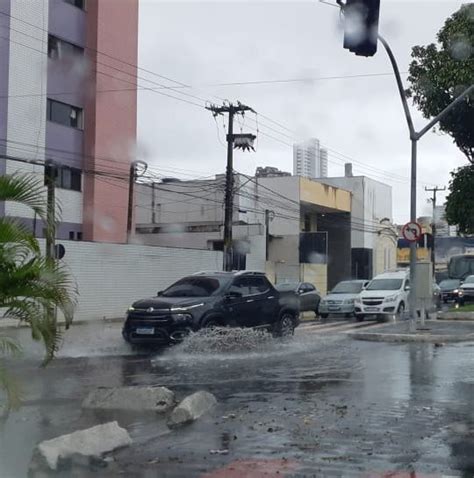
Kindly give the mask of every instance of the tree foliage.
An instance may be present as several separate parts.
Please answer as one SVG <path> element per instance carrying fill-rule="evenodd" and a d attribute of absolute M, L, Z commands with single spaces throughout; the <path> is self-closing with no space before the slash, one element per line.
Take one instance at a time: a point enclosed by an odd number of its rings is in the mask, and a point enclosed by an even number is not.
<path fill-rule="evenodd" d="M 412 50 L 412 61 L 409 68 L 409 81 L 411 85 L 407 92 L 426 118 L 431 118 L 437 115 L 445 108 L 460 94 L 474 83 L 474 3 L 464 5 L 446 21 L 444 25 L 437 35 L 438 46 L 433 43 L 426 46 L 415 46 Z M 452 136 L 456 145 L 466 156 L 470 162 L 474 162 L 474 93 L 465 101 L 458 105 L 439 122 L 439 130 Z"/>
<path fill-rule="evenodd" d="M 459 169 L 451 173 L 452 178 L 449 185 L 449 193 L 446 204 L 446 219 L 450 225 L 457 225 L 461 234 L 474 234 L 474 164 L 470 164 Z"/>
<path fill-rule="evenodd" d="M 62 312 L 67 328 L 71 322 L 76 298 L 75 285 L 65 267 L 54 260 L 48 259 L 42 256 L 39 242 L 25 225 L 11 217 L 0 217 L 0 319 L 5 318 L 15 319 L 30 326 L 32 338 L 43 342 L 46 354 L 44 364 L 48 363 L 53 358 L 61 339 L 60 330 L 52 310 L 56 309 Z M 43 220 L 47 234 L 53 234 L 53 224 L 48 221 L 47 206 L 44 198 L 42 183 L 33 177 L 20 175 L 0 176 L 0 201 L 14 201 L 29 207 Z M 9 374 L 4 358 L 19 353 L 20 347 L 10 337 L 0 335 L 0 391 L 4 390 L 6 397 L 6 408 L 17 405 L 20 397 L 17 383 Z"/>

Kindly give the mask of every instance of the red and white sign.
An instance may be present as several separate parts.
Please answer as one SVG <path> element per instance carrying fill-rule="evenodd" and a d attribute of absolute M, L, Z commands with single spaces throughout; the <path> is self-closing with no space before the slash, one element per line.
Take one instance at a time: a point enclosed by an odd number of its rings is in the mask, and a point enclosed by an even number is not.
<path fill-rule="evenodd" d="M 419 240 L 422 234 L 422 228 L 420 224 L 415 222 L 410 222 L 406 224 L 405 224 L 402 229 L 402 234 L 405 239 L 411 242 L 415 242 Z"/>

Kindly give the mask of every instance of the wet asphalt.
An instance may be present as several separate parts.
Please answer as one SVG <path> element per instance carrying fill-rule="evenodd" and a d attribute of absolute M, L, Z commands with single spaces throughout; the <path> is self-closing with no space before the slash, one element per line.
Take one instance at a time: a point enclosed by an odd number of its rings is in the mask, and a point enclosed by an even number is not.
<path fill-rule="evenodd" d="M 86 358 L 79 353 L 57 359 L 45 369 L 38 368 L 38 360 L 31 355 L 16 363 L 14 369 L 24 388 L 24 406 L 0 425 L 0 478 L 25 478 L 34 446 L 40 441 L 115 419 L 128 430 L 134 441 L 132 446 L 116 452 L 107 468 L 80 470 L 78 477 L 232 477 L 395 476 L 422 477 L 448 475 L 466 478 L 474 476 L 474 344 L 391 344 L 354 341 L 336 328 L 304 327 L 287 343 L 276 342 L 252 343 L 248 348 L 219 350 L 208 346 L 180 347 L 144 355 L 101 356 L 97 351 Z M 81 410 L 82 399 L 96 386 L 164 385 L 175 391 L 179 399 L 197 390 L 206 390 L 215 394 L 220 403 L 212 413 L 183 428 L 169 432 L 162 417 L 147 413 L 100 412 Z"/>

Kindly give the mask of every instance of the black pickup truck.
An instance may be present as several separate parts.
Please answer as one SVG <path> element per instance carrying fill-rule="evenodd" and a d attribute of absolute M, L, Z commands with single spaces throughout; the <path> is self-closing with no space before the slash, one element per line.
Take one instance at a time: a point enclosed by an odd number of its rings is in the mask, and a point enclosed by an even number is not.
<path fill-rule="evenodd" d="M 263 272 L 240 271 L 238 272 L 200 272 L 179 280 L 164 291 L 160 291 L 156 297 L 136 301 L 128 310 L 122 333 L 127 342 L 135 344 L 170 344 L 182 341 L 190 332 L 205 328 L 222 326 L 263 328 L 269 330 L 275 336 L 285 336 L 292 335 L 299 324 L 299 304 L 297 295 L 282 294 L 274 288 Z"/>

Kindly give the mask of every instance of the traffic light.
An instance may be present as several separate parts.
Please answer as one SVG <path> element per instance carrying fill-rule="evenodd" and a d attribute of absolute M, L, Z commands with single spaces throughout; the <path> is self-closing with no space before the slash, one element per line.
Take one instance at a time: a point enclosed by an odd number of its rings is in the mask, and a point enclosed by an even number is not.
<path fill-rule="evenodd" d="M 347 0 L 343 6 L 344 20 L 344 47 L 357 55 L 369 57 L 375 55 L 377 48 L 378 28 L 380 4 L 380 0 Z"/>

